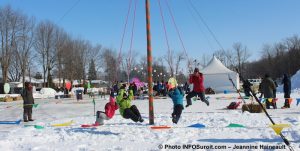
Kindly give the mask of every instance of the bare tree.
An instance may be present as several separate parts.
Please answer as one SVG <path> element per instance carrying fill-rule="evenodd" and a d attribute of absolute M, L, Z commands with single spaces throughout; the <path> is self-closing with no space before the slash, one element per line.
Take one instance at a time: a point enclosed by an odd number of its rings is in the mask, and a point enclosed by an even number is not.
<path fill-rule="evenodd" d="M 103 70 L 103 67 L 101 63 L 102 61 L 101 54 L 103 47 L 102 49 L 102 45 L 98 44 L 95 46 L 93 46 L 89 54 L 90 55 L 89 58 L 94 60 L 95 61 L 96 71 L 99 72 L 102 68 Z"/>
<path fill-rule="evenodd" d="M 61 55 L 61 61 L 60 65 L 62 69 L 61 68 L 62 73 L 61 74 L 63 78 L 63 80 L 64 82 L 64 79 L 68 79 L 72 82 L 75 78 L 75 75 L 77 70 L 75 70 L 76 64 L 77 63 L 74 50 L 75 41 L 73 40 L 69 37 L 66 41 L 64 45 L 63 46 L 63 51 L 60 51 Z"/>
<path fill-rule="evenodd" d="M 64 60 L 65 60 L 68 55 L 65 53 L 63 52 L 66 51 L 67 51 L 68 45 L 67 47 L 68 42 L 70 39 L 70 37 L 63 29 L 59 28 L 57 30 L 56 29 L 54 34 L 55 38 L 55 44 L 54 48 L 57 60 L 55 65 L 57 69 L 57 76 L 59 80 L 59 86 L 64 86 L 65 84 L 65 78 L 63 68 L 65 64 L 64 65 Z M 62 84 L 61 81 L 61 77 L 62 79 Z M 67 55 L 67 56 L 63 56 L 66 55 Z"/>
<path fill-rule="evenodd" d="M 180 63 L 186 59 L 184 56 L 185 53 L 183 52 L 179 52 L 176 54 L 175 63 L 175 72 L 176 76 L 179 75 L 180 65 Z"/>
<path fill-rule="evenodd" d="M 174 51 L 172 50 L 170 50 L 166 53 L 168 54 L 164 57 L 168 65 L 170 72 L 171 76 L 174 77 Z"/>
<path fill-rule="evenodd" d="M 126 73 L 127 77 L 127 81 L 129 84 L 130 80 L 129 82 L 130 78 L 130 75 L 135 63 L 135 57 L 133 56 L 137 56 L 136 52 L 135 51 L 131 51 L 129 54 L 128 52 L 126 56 L 126 54 L 122 55 L 127 57 L 125 59 L 121 59 L 123 60 L 122 63 L 123 61 L 122 65 L 123 69 Z"/>
<path fill-rule="evenodd" d="M 102 53 L 102 58 L 104 59 L 103 62 L 105 68 L 106 78 L 107 76 L 106 80 L 110 82 L 110 84 L 114 81 L 118 79 L 115 79 L 115 73 L 121 73 L 120 70 L 116 70 L 118 71 L 114 70 L 117 69 L 118 59 L 116 54 L 117 54 L 116 52 L 110 49 L 106 48 L 105 48 Z"/>
<path fill-rule="evenodd" d="M 16 39 L 19 35 L 18 36 L 20 29 L 20 20 L 21 16 L 19 12 L 12 10 L 11 6 L 7 6 L 3 8 L 0 8 L 0 19 L 1 17 L 0 26 L 0 36 L 1 34 L 0 41 L 0 60 L 2 72 L 3 82 L 7 82 L 8 80 L 8 72 L 12 57 L 12 55 L 16 48 Z"/>
<path fill-rule="evenodd" d="M 203 53 L 202 58 L 200 61 L 201 66 L 203 67 L 207 66 L 210 59 L 210 56 L 206 54 L 204 54 Z"/>
<path fill-rule="evenodd" d="M 11 81 L 20 81 L 21 73 L 20 64 L 19 66 L 17 56 L 12 56 L 12 60 L 10 64 L 10 66 L 8 72 L 8 80 Z"/>
<path fill-rule="evenodd" d="M 16 54 L 18 65 L 20 66 L 23 84 L 24 87 L 26 72 L 29 68 L 29 64 L 33 55 L 32 50 L 34 42 L 34 34 L 35 20 L 32 18 L 28 18 L 27 16 L 23 16 L 22 20 L 21 27 L 20 35 L 17 40 L 18 44 L 17 45 Z"/>
<path fill-rule="evenodd" d="M 288 53 L 287 51 L 288 58 L 287 61 L 288 66 L 287 69 L 288 69 L 287 73 L 292 74 L 296 72 L 300 67 L 300 60 L 299 62 L 300 54 L 300 38 L 296 35 L 295 35 L 291 37 L 286 39 L 285 41 Z"/>
<path fill-rule="evenodd" d="M 235 43 L 233 46 L 233 47 L 235 54 L 236 62 L 236 66 L 237 66 L 240 73 L 241 74 L 243 74 L 244 70 L 244 65 L 249 58 L 250 57 L 250 53 L 248 51 L 246 46 L 244 46 L 240 43 Z"/>
<path fill-rule="evenodd" d="M 49 78 L 51 73 L 50 72 L 51 70 L 54 66 L 55 60 L 56 58 L 54 46 L 55 46 L 55 29 L 56 27 L 52 22 L 48 21 L 42 21 L 42 22 L 38 24 L 36 29 L 35 38 L 36 43 L 35 44 L 35 48 L 41 60 L 40 61 L 43 67 L 43 70 L 44 86 L 46 86 L 46 73 L 47 75 L 47 86 L 51 85 L 50 84 Z"/>

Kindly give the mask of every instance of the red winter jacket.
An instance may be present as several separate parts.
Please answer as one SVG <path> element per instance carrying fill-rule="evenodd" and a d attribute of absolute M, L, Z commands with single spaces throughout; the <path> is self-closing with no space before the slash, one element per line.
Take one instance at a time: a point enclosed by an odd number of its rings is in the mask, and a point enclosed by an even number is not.
<path fill-rule="evenodd" d="M 105 113 L 108 118 L 112 118 L 114 116 L 115 112 L 115 110 L 119 109 L 118 108 L 118 105 L 116 103 L 114 98 L 112 97 L 110 97 L 110 102 L 108 102 L 105 106 Z"/>
<path fill-rule="evenodd" d="M 194 74 L 190 75 L 189 82 L 189 83 L 193 84 L 193 91 L 198 92 L 204 92 L 205 90 L 203 82 L 204 82 L 204 78 L 202 74 L 202 73 L 198 74 L 199 75 Z"/>

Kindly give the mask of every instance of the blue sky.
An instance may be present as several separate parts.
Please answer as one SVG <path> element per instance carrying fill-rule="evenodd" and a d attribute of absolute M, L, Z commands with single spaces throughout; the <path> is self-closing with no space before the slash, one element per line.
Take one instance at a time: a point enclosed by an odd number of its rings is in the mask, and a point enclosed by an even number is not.
<path fill-rule="evenodd" d="M 232 48 L 233 43 L 240 42 L 247 47 L 252 55 L 251 60 L 259 58 L 263 44 L 273 44 L 296 34 L 300 36 L 300 17 L 299 0 L 191 0 L 225 50 Z M 9 4 L 15 9 L 22 11 L 25 14 L 36 17 L 37 21 L 46 20 L 50 20 L 57 24 L 75 37 L 80 37 L 89 40 L 94 44 L 98 43 L 106 47 L 119 51 L 128 7 L 130 0 L 81 0 L 69 13 L 65 13 L 79 0 L 1 0 L 0 5 L 3 6 Z M 183 42 L 189 56 L 201 59 L 203 54 L 211 55 L 216 50 L 222 49 L 220 47 L 192 9 L 187 0 L 168 0 L 174 15 L 176 23 L 181 34 Z M 153 54 L 155 57 L 166 55 L 167 49 L 162 21 L 157 0 L 150 0 L 151 6 L 151 25 Z M 144 0 L 138 0 L 137 5 L 133 44 L 133 50 L 142 55 L 146 55 L 146 40 Z M 171 49 L 177 51 L 182 50 L 182 47 L 168 11 L 165 0 L 161 0 L 161 4 L 163 11 L 169 42 Z M 125 35 L 122 52 L 128 52 L 130 41 L 131 31 L 133 20 L 133 9 L 132 9 Z"/>

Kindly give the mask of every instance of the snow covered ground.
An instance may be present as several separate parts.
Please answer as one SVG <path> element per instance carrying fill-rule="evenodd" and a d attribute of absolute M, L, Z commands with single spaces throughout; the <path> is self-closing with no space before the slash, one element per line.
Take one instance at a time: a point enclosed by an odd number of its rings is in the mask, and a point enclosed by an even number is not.
<path fill-rule="evenodd" d="M 201 150 L 238 150 L 232 148 L 236 145 L 252 146 L 252 149 L 243 149 L 246 150 L 262 150 L 260 145 L 268 145 L 278 147 L 285 146 L 282 140 L 269 126 L 271 123 L 264 113 L 242 113 L 241 106 L 236 110 L 229 110 L 223 109 L 233 101 L 239 101 L 239 99 L 235 99 L 239 94 L 218 94 L 209 96 L 210 106 L 198 100 L 193 102 L 192 106 L 183 110 L 182 117 L 177 125 L 172 123 L 170 116 L 172 109 L 172 101 L 169 99 L 154 99 L 155 125 L 167 125 L 173 128 L 162 130 L 152 130 L 148 124 L 148 100 L 134 100 L 133 102 L 140 110 L 145 120 L 144 123 L 136 123 L 127 119 L 123 119 L 117 110 L 113 119 L 106 121 L 105 125 L 94 128 L 81 128 L 80 124 L 89 124 L 95 121 L 92 99 L 85 95 L 83 100 L 78 102 L 74 99 L 36 99 L 36 103 L 39 104 L 37 108 L 33 108 L 33 114 L 34 122 L 24 124 L 22 121 L 20 125 L 6 125 L 0 124 L 0 151 L 24 151 L 31 150 L 46 151 L 51 150 L 64 151 L 115 150 L 139 151 L 146 150 L 193 150 L 188 147 L 195 147 Z M 300 150 L 300 105 L 296 107 L 296 102 L 295 98 L 300 98 L 300 93 L 294 93 L 290 96 L 294 99 L 290 109 L 269 109 L 268 112 L 276 123 L 283 123 L 292 125 L 281 132 L 290 142 L 295 150 Z M 0 102 L 0 121 L 15 121 L 22 118 L 22 101 L 15 102 Z M 96 97 L 96 110 L 103 110 L 105 104 L 107 100 Z M 72 120 L 75 122 L 70 126 L 62 127 L 54 127 L 50 125 L 54 124 L 68 122 Z M 282 107 L 284 103 L 282 92 L 277 94 L 279 100 L 277 103 L 278 108 Z M 240 124 L 245 126 L 245 128 L 226 128 L 231 123 Z M 189 126 L 197 123 L 205 125 L 205 128 L 190 128 Z M 32 126 L 27 127 L 23 126 L 28 124 L 44 126 L 44 129 L 37 129 Z M 224 99 L 216 99 L 222 97 Z"/>

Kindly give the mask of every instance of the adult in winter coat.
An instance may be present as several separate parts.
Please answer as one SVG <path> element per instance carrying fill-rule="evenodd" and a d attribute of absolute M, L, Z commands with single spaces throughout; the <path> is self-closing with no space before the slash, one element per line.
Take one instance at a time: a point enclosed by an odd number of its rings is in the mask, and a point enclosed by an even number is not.
<path fill-rule="evenodd" d="M 115 112 L 118 108 L 118 106 L 116 102 L 115 101 L 114 95 L 115 94 L 111 93 L 109 102 L 107 104 L 106 102 L 105 108 L 105 112 L 101 111 L 97 111 L 97 116 L 96 120 L 95 125 L 102 125 L 104 124 L 104 120 L 108 120 L 112 118 L 114 116 Z"/>
<path fill-rule="evenodd" d="M 243 85 L 242 85 L 244 89 L 245 96 L 250 97 L 250 93 L 252 84 L 247 80 L 244 80 L 243 83 Z"/>
<path fill-rule="evenodd" d="M 269 99 L 274 99 L 275 94 L 274 96 L 273 92 L 274 94 L 274 89 L 276 89 L 275 83 L 274 82 L 270 76 L 268 75 L 270 74 L 265 74 L 265 76 L 262 81 L 261 84 L 261 90 L 264 96 L 267 100 L 266 101 L 266 108 L 269 109 L 270 109 L 270 105 L 272 105 L 274 109 L 276 108 L 276 104 L 272 102 L 269 102 L 268 98 Z"/>
<path fill-rule="evenodd" d="M 194 73 L 190 75 L 189 79 L 189 83 L 192 84 L 193 84 L 193 90 L 189 93 L 188 94 L 186 97 L 187 103 L 186 107 L 191 106 L 189 105 L 193 105 L 192 104 L 191 98 L 195 96 L 199 96 L 201 100 L 202 101 L 206 103 L 207 105 L 208 106 L 209 106 L 209 102 L 208 101 L 205 97 L 205 90 L 203 82 L 204 82 L 204 78 L 202 73 L 200 73 L 198 68 L 195 68 L 194 71 Z"/>
<path fill-rule="evenodd" d="M 125 118 L 126 119 L 130 119 L 134 121 L 135 122 L 141 122 L 145 121 L 143 120 L 139 111 L 135 105 L 131 105 L 131 101 L 132 101 L 134 97 L 133 92 L 130 88 L 129 93 L 129 95 L 127 94 L 125 90 L 125 86 L 122 86 L 117 97 L 117 104 L 119 105 L 119 109 L 121 116 Z"/>
<path fill-rule="evenodd" d="M 171 98 L 173 102 L 173 106 L 172 121 L 173 123 L 177 124 L 178 120 L 179 121 L 182 111 L 184 107 L 183 108 L 183 103 L 184 93 L 178 89 L 179 88 L 172 86 L 174 85 L 168 85 L 169 92 L 168 94 Z"/>
<path fill-rule="evenodd" d="M 282 107 L 285 108 L 290 108 L 289 100 L 291 92 L 291 81 L 287 74 L 284 74 L 284 77 L 282 81 L 284 94 L 285 102 L 284 106 Z"/>
<path fill-rule="evenodd" d="M 23 114 L 23 118 L 24 122 L 33 121 L 35 121 L 32 118 L 32 110 L 34 102 L 34 100 L 32 92 L 32 87 L 31 83 L 27 82 L 25 82 L 25 88 L 22 93 L 21 95 L 23 99 L 23 107 L 24 111 Z"/>

